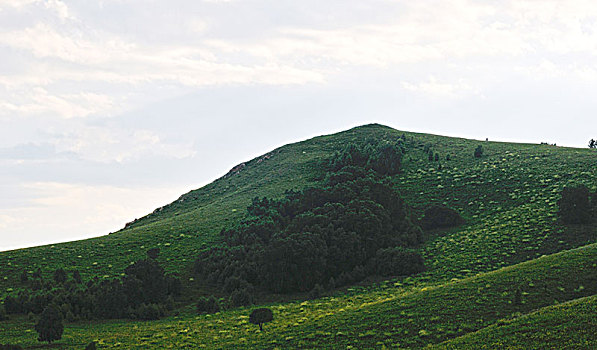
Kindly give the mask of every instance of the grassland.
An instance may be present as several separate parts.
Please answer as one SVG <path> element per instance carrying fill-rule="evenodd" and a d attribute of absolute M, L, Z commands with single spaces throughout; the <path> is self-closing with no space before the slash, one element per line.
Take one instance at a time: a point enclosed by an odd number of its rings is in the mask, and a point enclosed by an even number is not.
<path fill-rule="evenodd" d="M 152 322 L 115 321 L 68 324 L 60 348 L 78 348 L 92 340 L 98 340 L 100 347 L 143 348 L 174 348 L 297 347 L 305 348 L 322 347 L 418 347 L 454 339 L 437 346 L 464 347 L 479 336 L 491 343 L 496 335 L 512 333 L 516 323 L 543 317 L 558 320 L 558 309 L 548 305 L 594 295 L 597 284 L 596 231 L 594 225 L 563 226 L 557 219 L 557 202 L 561 189 L 568 185 L 582 183 L 594 190 L 597 186 L 597 151 L 539 145 L 479 141 L 397 131 L 380 125 L 369 125 L 284 146 L 246 163 L 241 170 L 182 196 L 175 202 L 135 222 L 119 232 L 94 239 L 0 253 L 0 297 L 20 286 L 19 275 L 24 270 L 33 272 L 38 266 L 47 275 L 56 268 L 79 269 L 84 279 L 94 276 L 105 278 L 116 276 L 130 263 L 142 257 L 150 247 L 161 247 L 160 259 L 169 271 L 177 271 L 188 279 L 188 267 L 197 252 L 218 243 L 218 232 L 227 225 L 240 219 L 254 196 L 279 197 L 288 189 L 300 189 L 313 184 L 321 173 L 319 163 L 349 142 L 372 138 L 393 140 L 404 134 L 408 140 L 403 172 L 394 178 L 395 184 L 418 216 L 429 204 L 442 203 L 459 210 L 467 220 L 467 225 L 445 232 L 431 232 L 426 243 L 420 247 L 429 271 L 414 278 L 386 281 L 339 291 L 334 296 L 306 302 L 296 301 L 282 302 L 276 297 L 270 298 L 276 319 L 260 334 L 247 320 L 249 309 L 236 309 L 209 316 L 195 316 L 191 307 L 181 309 L 179 316 Z M 36 342 L 31 321 L 23 317 L 0 323 L 0 342 L 10 342 L 33 346 Z M 512 305 L 513 285 L 522 287 L 524 304 Z M 428 161 L 425 146 L 440 154 L 440 162 Z M 473 150 L 481 144 L 486 152 L 481 159 L 473 158 Z M 594 299 L 579 300 L 579 307 L 594 307 Z M 515 334 L 506 337 L 517 347 Z M 595 322 L 589 317 L 582 322 Z"/>

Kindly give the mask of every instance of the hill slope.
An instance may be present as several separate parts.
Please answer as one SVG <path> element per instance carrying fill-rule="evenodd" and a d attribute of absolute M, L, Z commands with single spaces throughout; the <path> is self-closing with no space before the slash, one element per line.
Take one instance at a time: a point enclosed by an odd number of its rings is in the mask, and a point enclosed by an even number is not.
<path fill-rule="evenodd" d="M 80 270 L 83 276 L 116 276 L 131 262 L 143 257 L 148 248 L 160 246 L 167 270 L 184 272 L 185 267 L 199 251 L 217 242 L 220 230 L 241 218 L 252 198 L 259 196 L 279 197 L 288 189 L 301 189 L 313 184 L 321 173 L 319 163 L 350 142 L 361 142 L 366 139 L 393 140 L 404 134 L 408 140 L 403 172 L 395 177 L 395 184 L 418 215 L 431 203 L 444 203 L 460 211 L 469 221 L 463 229 L 431 241 L 424 251 L 432 266 L 440 270 L 444 278 L 452 278 L 475 272 L 485 271 L 545 254 L 595 241 L 595 229 L 580 226 L 567 235 L 568 229 L 558 224 L 556 218 L 556 201 L 562 188 L 568 184 L 583 183 L 593 188 L 597 186 L 597 151 L 537 145 L 488 142 L 404 132 L 374 124 L 285 146 L 238 166 L 227 175 L 204 187 L 181 196 L 178 200 L 133 223 L 117 233 L 93 239 L 5 252 L 0 252 L 0 265 L 5 278 L 0 281 L 0 292 L 17 283 L 21 270 L 31 271 L 39 267 L 46 273 L 62 266 Z M 480 144 L 486 149 L 483 158 L 475 159 L 472 152 Z M 428 161 L 426 147 L 439 154 L 440 162 Z M 449 154 L 451 161 L 444 160 Z"/>

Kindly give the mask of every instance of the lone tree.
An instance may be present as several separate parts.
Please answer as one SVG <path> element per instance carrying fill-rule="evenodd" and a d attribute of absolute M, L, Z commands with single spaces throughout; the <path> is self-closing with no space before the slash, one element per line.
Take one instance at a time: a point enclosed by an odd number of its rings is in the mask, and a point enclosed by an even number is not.
<path fill-rule="evenodd" d="M 594 149 L 597 148 L 597 141 L 593 139 L 592 138 L 589 142 L 589 148 L 590 148 Z"/>
<path fill-rule="evenodd" d="M 474 152 L 474 157 L 477 158 L 481 158 L 483 154 L 483 148 L 480 144 L 479 147 L 478 145 Z"/>
<path fill-rule="evenodd" d="M 35 330 L 37 331 L 39 336 L 38 339 L 40 341 L 46 341 L 50 343 L 55 340 L 61 339 L 64 329 L 62 322 L 62 317 L 55 305 L 51 304 L 44 309 L 38 322 L 35 326 Z"/>
<path fill-rule="evenodd" d="M 273 314 L 271 310 L 267 308 L 258 308 L 260 309 L 256 309 L 250 314 L 249 321 L 250 323 L 254 324 L 259 325 L 260 329 L 260 331 L 263 331 L 263 324 L 269 322 L 273 320 Z"/>

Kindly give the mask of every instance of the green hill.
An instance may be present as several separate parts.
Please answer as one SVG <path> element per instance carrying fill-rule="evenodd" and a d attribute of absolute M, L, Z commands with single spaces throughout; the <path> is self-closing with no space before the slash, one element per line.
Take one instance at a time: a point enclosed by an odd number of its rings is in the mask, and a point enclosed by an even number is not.
<path fill-rule="evenodd" d="M 0 298 L 21 288 L 20 276 L 23 271 L 31 275 L 39 267 L 47 278 L 56 269 L 79 270 L 84 280 L 96 277 L 103 279 L 119 276 L 130 263 L 143 257 L 149 248 L 160 247 L 160 261 L 168 271 L 180 273 L 189 286 L 190 267 L 199 252 L 220 244 L 219 231 L 242 219 L 253 197 L 279 198 L 289 189 L 299 190 L 316 184 L 323 174 L 322 162 L 351 142 L 360 143 L 370 139 L 391 141 L 406 138 L 402 172 L 391 179 L 411 208 L 415 217 L 420 217 L 425 209 L 434 204 L 443 204 L 458 210 L 466 220 L 465 225 L 445 231 L 427 232 L 426 242 L 419 248 L 429 270 L 414 277 L 368 284 L 339 291 L 336 296 L 306 303 L 274 303 L 275 315 L 285 321 L 272 324 L 269 331 L 256 335 L 246 323 L 244 309 L 227 311 L 213 316 L 196 318 L 191 309 L 180 309 L 180 316 L 149 323 L 122 321 L 70 325 L 65 332 L 64 344 L 80 344 L 99 338 L 107 346 L 120 342 L 127 347 L 140 342 L 158 347 L 182 341 L 192 344 L 216 344 L 227 347 L 245 337 L 246 344 L 293 345 L 308 347 L 326 344 L 348 345 L 365 344 L 375 348 L 383 345 L 420 346 L 468 334 L 520 313 L 525 314 L 551 304 L 595 294 L 595 246 L 597 231 L 594 224 L 565 226 L 557 218 L 557 203 L 561 191 L 566 185 L 584 184 L 594 191 L 597 187 L 597 152 L 587 149 L 481 141 L 405 132 L 373 124 L 284 146 L 240 165 L 221 178 L 206 186 L 183 195 L 176 201 L 132 222 L 116 233 L 92 239 L 4 252 L 0 252 Z M 32 344 L 31 322 L 23 318 L 0 323 L 0 340 Z M 530 282 L 539 288 L 524 290 L 524 304 L 517 310 L 510 306 L 512 286 Z M 452 315 L 437 316 L 444 302 L 463 306 Z M 499 306 L 489 314 L 473 314 L 471 294 L 479 307 Z M 397 325 L 394 329 L 373 326 L 378 320 Z M 484 156 L 475 159 L 473 152 L 481 144 Z M 563 263 L 562 256 L 583 258 Z M 459 326 L 441 317 L 459 319 Z M 430 150 L 439 160 L 428 160 Z M 269 296 L 267 300 L 284 300 L 278 296 Z M 584 272 L 574 276 L 575 267 Z M 415 318 L 412 325 L 401 322 Z M 373 328 L 380 329 L 374 334 L 367 333 Z"/>

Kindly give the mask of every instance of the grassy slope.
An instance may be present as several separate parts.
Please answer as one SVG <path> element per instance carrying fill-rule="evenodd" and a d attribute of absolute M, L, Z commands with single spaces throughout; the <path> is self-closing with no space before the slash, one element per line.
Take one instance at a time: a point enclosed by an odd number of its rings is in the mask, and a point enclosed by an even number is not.
<path fill-rule="evenodd" d="M 266 325 L 263 333 L 257 331 L 257 327 L 247 322 L 248 309 L 242 308 L 206 316 L 183 315 L 153 322 L 123 321 L 80 323 L 67 326 L 60 348 L 76 348 L 92 340 L 98 341 L 102 347 L 151 348 L 270 348 L 278 346 L 282 348 L 346 348 L 352 346 L 357 348 L 406 347 L 422 347 L 473 332 L 505 319 L 529 312 L 556 303 L 597 294 L 597 243 L 589 246 L 567 251 L 438 286 L 416 287 L 402 286 L 363 291 L 355 291 L 311 301 L 269 304 L 274 313 L 274 321 Z M 0 331 L 5 341 L 27 345 L 36 345 L 35 336 L 31 332 L 32 323 L 23 320 L 0 323 Z M 521 305 L 513 305 L 513 284 L 521 287 L 523 293 Z"/>
<path fill-rule="evenodd" d="M 573 301 L 553 306 L 543 308 L 530 314 L 511 320 L 505 320 L 476 332 L 440 344 L 434 347 L 438 349 L 556 349 L 597 349 L 597 294 L 590 297 L 577 299 Z"/>
<path fill-rule="evenodd" d="M 566 184 L 582 182 L 592 187 L 597 187 L 597 151 L 534 145 L 487 142 L 405 132 L 411 143 L 405 162 L 405 171 L 395 179 L 404 196 L 418 214 L 430 203 L 442 202 L 460 210 L 469 220 L 468 226 L 431 242 L 425 249 L 426 256 L 445 279 L 491 269 L 595 241 L 595 229 L 581 227 L 572 235 L 565 235 L 565 228 L 557 224 L 555 216 L 558 193 Z M 182 196 L 179 200 L 140 220 L 128 228 L 111 235 L 85 240 L 0 253 L 0 296 L 9 288 L 18 284 L 18 276 L 23 269 L 31 271 L 39 266 L 47 273 L 59 267 L 78 268 L 85 278 L 92 276 L 116 276 L 132 261 L 142 257 L 149 247 L 160 246 L 168 270 L 183 271 L 199 250 L 211 245 L 221 229 L 242 216 L 251 199 L 256 196 L 281 196 L 286 189 L 299 189 L 312 184 L 318 173 L 317 161 L 327 157 L 350 141 L 370 138 L 393 139 L 404 133 L 379 125 L 368 125 L 332 135 L 317 137 L 306 141 L 284 146 L 272 151 L 269 159 L 254 159 L 240 172 Z M 437 171 L 437 162 L 429 162 L 423 151 L 423 145 L 429 145 L 441 155 L 443 170 Z M 485 147 L 485 157 L 479 160 L 472 157 L 473 150 L 479 143 Z M 453 160 L 443 161 L 448 153 Z"/>

